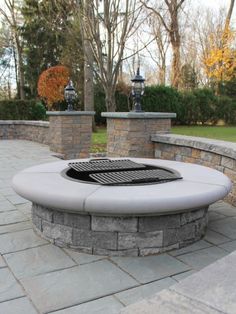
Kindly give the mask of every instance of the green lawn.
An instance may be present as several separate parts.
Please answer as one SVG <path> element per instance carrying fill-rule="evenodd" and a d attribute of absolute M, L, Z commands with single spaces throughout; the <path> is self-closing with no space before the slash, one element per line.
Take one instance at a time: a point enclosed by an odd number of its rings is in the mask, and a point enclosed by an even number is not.
<path fill-rule="evenodd" d="M 177 126 L 179 127 L 174 127 L 171 129 L 172 133 L 177 134 L 193 136 L 210 138 L 215 139 L 223 140 L 227 141 L 236 142 L 236 127 L 216 126 L 189 126 L 191 127 L 185 126 Z"/>
<path fill-rule="evenodd" d="M 236 127 L 214 126 L 177 126 L 179 127 L 174 127 L 171 129 L 173 134 L 177 134 L 193 136 L 210 138 L 228 141 L 235 142 L 236 142 Z M 104 152 L 106 149 L 107 136 L 106 132 L 106 128 L 97 128 L 97 132 L 93 133 L 92 140 L 92 152 Z"/>
<path fill-rule="evenodd" d="M 106 151 L 107 135 L 106 128 L 98 128 L 95 130 L 97 131 L 92 134 L 92 151 L 93 153 L 102 152 Z"/>

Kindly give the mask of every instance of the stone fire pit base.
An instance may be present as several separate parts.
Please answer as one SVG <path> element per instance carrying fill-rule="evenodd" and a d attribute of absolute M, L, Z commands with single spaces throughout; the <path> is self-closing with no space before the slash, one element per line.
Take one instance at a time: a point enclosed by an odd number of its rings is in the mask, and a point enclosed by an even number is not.
<path fill-rule="evenodd" d="M 159 253 L 183 247 L 199 240 L 205 233 L 208 220 L 207 213 L 208 207 L 195 209 L 185 212 L 155 216 L 101 216 L 82 213 L 73 213 L 59 211 L 41 206 L 33 203 L 32 208 L 32 220 L 36 230 L 41 236 L 62 247 L 72 248 L 82 252 L 99 255 L 120 256 L 142 256 Z"/>

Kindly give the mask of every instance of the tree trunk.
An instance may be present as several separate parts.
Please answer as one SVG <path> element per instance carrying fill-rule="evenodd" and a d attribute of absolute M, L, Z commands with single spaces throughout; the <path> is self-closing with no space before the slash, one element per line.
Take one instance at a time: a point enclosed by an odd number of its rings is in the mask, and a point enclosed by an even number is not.
<path fill-rule="evenodd" d="M 172 66 L 171 64 L 172 72 L 172 76 L 171 80 L 172 86 L 178 89 L 180 82 L 180 44 L 178 43 L 172 43 L 173 53 Z"/>
<path fill-rule="evenodd" d="M 93 53 L 88 37 L 88 35 L 86 32 L 86 27 L 84 28 L 82 39 L 83 37 L 84 55 L 84 109 L 88 111 L 93 111 L 94 109 L 94 93 L 93 74 L 93 60 L 94 62 Z M 84 4 L 84 23 L 86 23 L 86 17 L 90 17 L 91 15 L 91 10 L 89 1 L 85 1 Z"/>
<path fill-rule="evenodd" d="M 163 64 L 159 67 L 159 74 L 158 72 L 159 80 L 159 84 L 161 85 L 165 85 L 166 77 L 166 66 L 167 65 Z"/>
<path fill-rule="evenodd" d="M 93 69 L 91 65 L 92 65 L 93 61 L 93 57 L 90 45 L 87 39 L 84 39 L 84 88 L 84 109 L 87 111 L 93 111 L 94 109 L 94 93 L 93 74 Z"/>
<path fill-rule="evenodd" d="M 108 112 L 115 112 L 116 107 L 115 100 L 115 91 L 112 86 L 108 86 L 105 91 L 105 97 L 106 107 Z"/>
<path fill-rule="evenodd" d="M 15 35 L 15 39 L 16 45 L 18 56 L 18 71 L 19 87 L 20 99 L 23 100 L 25 99 L 24 82 L 25 84 L 24 76 L 23 63 L 22 48 L 20 44 L 19 39 L 17 35 Z"/>

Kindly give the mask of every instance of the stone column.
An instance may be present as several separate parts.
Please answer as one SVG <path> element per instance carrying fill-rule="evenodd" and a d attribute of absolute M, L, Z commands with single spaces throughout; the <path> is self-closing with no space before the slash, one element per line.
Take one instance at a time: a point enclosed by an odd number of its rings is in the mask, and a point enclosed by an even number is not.
<path fill-rule="evenodd" d="M 53 111 L 47 113 L 50 122 L 49 127 L 50 149 L 62 155 L 64 159 L 84 158 L 89 157 L 90 148 L 91 144 L 92 126 L 92 120 L 95 112 L 85 111 Z"/>
<path fill-rule="evenodd" d="M 171 119 L 176 117 L 176 113 L 146 112 L 137 113 L 135 112 L 105 112 L 101 115 L 107 118 L 107 132 L 108 136 L 107 149 L 107 155 L 111 157 L 137 157 L 154 158 L 154 144 L 151 140 L 151 136 L 160 133 L 169 133 L 171 128 Z"/>

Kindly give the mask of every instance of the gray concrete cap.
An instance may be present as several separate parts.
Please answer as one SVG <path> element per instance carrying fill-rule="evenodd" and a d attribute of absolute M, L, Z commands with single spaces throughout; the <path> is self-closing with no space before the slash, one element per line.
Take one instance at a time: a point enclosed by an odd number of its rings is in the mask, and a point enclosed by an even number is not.
<path fill-rule="evenodd" d="M 86 115 L 95 115 L 95 112 L 93 111 L 48 111 L 45 113 L 49 116 L 69 116 Z"/>
<path fill-rule="evenodd" d="M 230 191 L 232 184 L 230 180 L 222 173 L 213 169 L 198 165 L 179 162 L 153 159 L 149 159 L 129 158 L 134 161 L 152 165 L 168 167 L 179 172 L 184 179 L 162 184 L 157 184 L 121 186 L 103 186 L 95 184 L 84 183 L 67 179 L 63 177 L 61 173 L 67 166 L 70 161 L 60 161 L 28 168 L 14 176 L 12 185 L 15 191 L 23 197 L 35 203 L 57 209 L 67 210 L 73 212 L 86 212 L 100 214 L 143 215 L 158 215 L 170 213 L 175 213 L 196 208 L 203 207 L 225 197 Z M 89 161 L 87 159 L 82 159 L 81 162 Z"/>
<path fill-rule="evenodd" d="M 176 118 L 176 113 L 162 112 L 102 112 L 101 115 L 103 117 L 110 118 L 114 118 L 133 119 L 157 119 Z"/>

